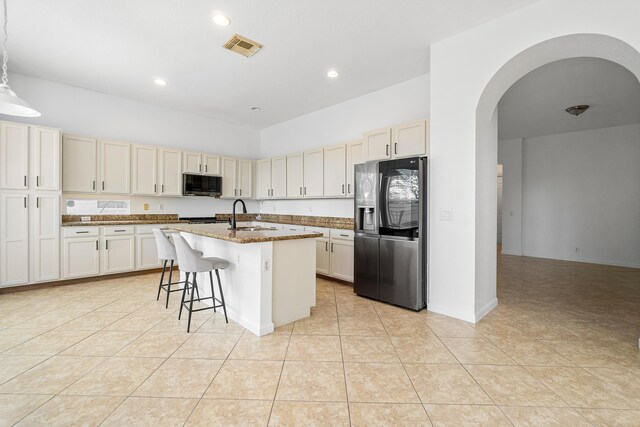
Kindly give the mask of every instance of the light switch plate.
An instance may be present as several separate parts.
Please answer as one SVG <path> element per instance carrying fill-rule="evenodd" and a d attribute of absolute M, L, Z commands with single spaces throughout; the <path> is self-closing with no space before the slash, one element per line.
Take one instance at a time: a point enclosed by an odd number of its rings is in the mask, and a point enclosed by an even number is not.
<path fill-rule="evenodd" d="M 440 220 L 443 221 L 452 221 L 453 219 L 453 210 L 450 208 L 445 208 L 440 210 Z"/>

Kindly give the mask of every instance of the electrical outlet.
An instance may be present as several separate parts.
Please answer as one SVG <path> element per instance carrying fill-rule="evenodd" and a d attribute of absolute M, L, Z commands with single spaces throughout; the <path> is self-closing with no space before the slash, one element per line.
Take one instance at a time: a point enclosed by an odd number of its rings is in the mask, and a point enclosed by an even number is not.
<path fill-rule="evenodd" d="M 445 208 L 440 210 L 440 220 L 443 221 L 453 221 L 453 210 L 450 208 Z"/>
<path fill-rule="evenodd" d="M 149 204 L 147 203 L 145 203 L 143 207 L 144 210 L 147 211 L 149 210 Z"/>
<path fill-rule="evenodd" d="M 164 204 L 162 203 L 160 203 L 159 208 L 160 210 L 164 210 Z"/>
<path fill-rule="evenodd" d="M 266 259 L 265 261 L 264 259 L 264 271 L 266 272 L 270 271 L 270 260 Z"/>

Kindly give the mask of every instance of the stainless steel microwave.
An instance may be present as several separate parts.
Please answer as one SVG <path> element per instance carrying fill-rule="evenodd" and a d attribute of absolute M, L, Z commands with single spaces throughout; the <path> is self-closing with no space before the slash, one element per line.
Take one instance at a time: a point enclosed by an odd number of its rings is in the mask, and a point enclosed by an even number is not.
<path fill-rule="evenodd" d="M 182 194 L 186 196 L 197 196 L 220 197 L 222 193 L 222 177 L 220 176 L 203 175 L 184 173 L 183 176 L 183 190 Z"/>

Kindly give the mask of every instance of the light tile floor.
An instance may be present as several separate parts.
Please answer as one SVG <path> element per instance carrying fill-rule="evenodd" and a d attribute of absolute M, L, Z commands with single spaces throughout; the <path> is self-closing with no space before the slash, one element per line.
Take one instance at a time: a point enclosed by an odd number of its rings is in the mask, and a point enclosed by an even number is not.
<path fill-rule="evenodd" d="M 206 312 L 195 315 L 192 334 L 186 334 L 186 321 L 177 321 L 178 294 L 172 295 L 169 311 L 155 299 L 158 274 L 95 281 L 0 295 L 0 426 L 143 425 L 293 425 L 413 426 L 446 425 L 562 425 L 640 425 L 640 355 L 637 348 L 640 326 L 640 270 L 505 256 L 499 257 L 499 306 L 476 326 L 427 311 L 416 313 L 354 296 L 350 286 L 318 278 L 317 304 L 311 317 L 277 329 L 275 333 L 259 339 L 235 323 L 225 324 L 222 315 Z"/>

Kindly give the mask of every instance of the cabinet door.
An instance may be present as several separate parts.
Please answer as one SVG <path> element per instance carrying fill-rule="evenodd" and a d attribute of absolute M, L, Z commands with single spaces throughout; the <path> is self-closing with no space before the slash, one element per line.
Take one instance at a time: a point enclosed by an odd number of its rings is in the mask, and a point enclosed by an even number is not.
<path fill-rule="evenodd" d="M 253 198 L 253 162 L 250 160 L 238 160 L 238 175 L 237 182 L 238 196 L 246 198 Z"/>
<path fill-rule="evenodd" d="M 156 179 L 157 173 L 157 167 L 156 148 L 151 146 L 133 145 L 132 173 L 133 177 L 132 184 L 133 184 L 132 193 L 139 195 L 155 195 L 157 192 L 157 183 Z"/>
<path fill-rule="evenodd" d="M 346 175 L 347 189 L 346 193 L 348 197 L 354 197 L 355 192 L 354 185 L 354 166 L 365 162 L 364 157 L 363 142 L 359 140 L 358 141 L 354 141 L 347 144 L 347 160 Z"/>
<path fill-rule="evenodd" d="M 427 144 L 426 121 L 423 120 L 411 123 L 393 127 L 393 138 L 394 142 L 393 151 L 393 157 L 397 158 L 404 157 L 425 155 L 427 151 Z"/>
<path fill-rule="evenodd" d="M 27 125 L 8 122 L 0 122 L 0 188 L 5 189 L 28 189 L 29 160 L 28 158 L 29 150 L 29 129 Z"/>
<path fill-rule="evenodd" d="M 173 150 L 162 148 L 158 150 L 159 165 L 158 182 L 160 186 L 159 190 L 160 195 L 171 196 L 178 196 L 182 195 L 182 171 L 181 156 L 182 152 L 178 150 Z"/>
<path fill-rule="evenodd" d="M 158 257 L 155 237 L 153 234 L 149 235 L 139 235 L 136 239 L 136 269 L 148 269 L 161 267 L 161 263 Z"/>
<path fill-rule="evenodd" d="M 62 188 L 63 192 L 93 193 L 97 191 L 96 180 L 97 182 L 97 141 L 94 139 L 84 138 L 67 135 L 63 135 L 62 152 Z"/>
<path fill-rule="evenodd" d="M 130 169 L 131 165 L 130 156 L 131 149 L 130 144 L 126 143 L 106 141 L 100 141 L 100 169 L 101 179 L 99 191 L 103 193 L 120 194 L 130 194 Z"/>
<path fill-rule="evenodd" d="M 29 246 L 28 241 L 29 237 L 28 216 L 28 192 L 0 194 L 0 286 L 5 286 L 25 284 L 29 282 Z"/>
<path fill-rule="evenodd" d="M 324 148 L 324 164 L 323 168 L 324 190 L 324 197 L 342 197 L 346 195 L 346 145 L 342 144 L 331 147 Z"/>
<path fill-rule="evenodd" d="M 203 173 L 202 156 L 200 153 L 187 152 L 183 152 L 183 169 L 184 173 Z"/>
<path fill-rule="evenodd" d="M 287 156 L 283 156 L 271 159 L 271 198 L 285 198 L 287 195 Z"/>
<path fill-rule="evenodd" d="M 236 181 L 237 175 L 237 163 L 236 159 L 232 158 L 222 158 L 222 198 L 235 198 L 237 195 Z"/>
<path fill-rule="evenodd" d="M 135 269 L 135 236 L 122 236 L 112 237 L 104 237 L 102 270 L 102 274 L 106 274 L 131 271 Z"/>
<path fill-rule="evenodd" d="M 303 195 L 306 197 L 322 197 L 323 195 L 323 149 L 311 151 L 304 153 L 304 184 Z"/>
<path fill-rule="evenodd" d="M 331 276 L 346 281 L 353 282 L 354 260 L 354 247 L 352 241 L 333 240 L 332 238 L 330 245 L 331 257 L 330 265 L 331 269 Z"/>
<path fill-rule="evenodd" d="M 45 190 L 60 191 L 61 170 L 61 135 L 59 130 L 40 127 L 30 127 L 30 150 L 32 154 L 32 178 L 31 188 L 38 190 Z"/>
<path fill-rule="evenodd" d="M 208 154 L 203 154 L 204 160 L 204 169 L 205 167 L 204 173 L 211 175 L 221 175 L 220 161 L 220 157 L 216 155 Z"/>
<path fill-rule="evenodd" d="M 100 260 L 99 237 L 90 237 L 88 238 L 71 238 L 63 239 L 63 277 L 66 279 L 91 276 L 98 276 L 100 273 Z"/>
<path fill-rule="evenodd" d="M 256 198 L 262 199 L 271 197 L 271 178 L 272 172 L 271 163 L 271 159 L 265 159 L 257 161 L 257 181 Z"/>
<path fill-rule="evenodd" d="M 287 190 L 286 194 L 287 198 L 299 198 L 303 197 L 304 175 L 304 155 L 301 153 L 287 156 Z"/>
<path fill-rule="evenodd" d="M 59 222 L 60 214 L 60 198 L 58 194 L 44 193 L 35 193 L 30 200 L 30 211 L 31 233 L 30 239 L 31 257 L 31 282 L 37 282 L 58 280 L 60 276 L 60 226 Z"/>
<path fill-rule="evenodd" d="M 387 159 L 391 158 L 391 128 L 385 128 L 368 132 L 363 134 L 364 152 L 364 157 L 366 161 Z"/>
<path fill-rule="evenodd" d="M 330 260 L 329 243 L 329 239 L 322 238 L 318 238 L 316 241 L 316 272 L 322 274 L 326 275 L 330 275 Z"/>

